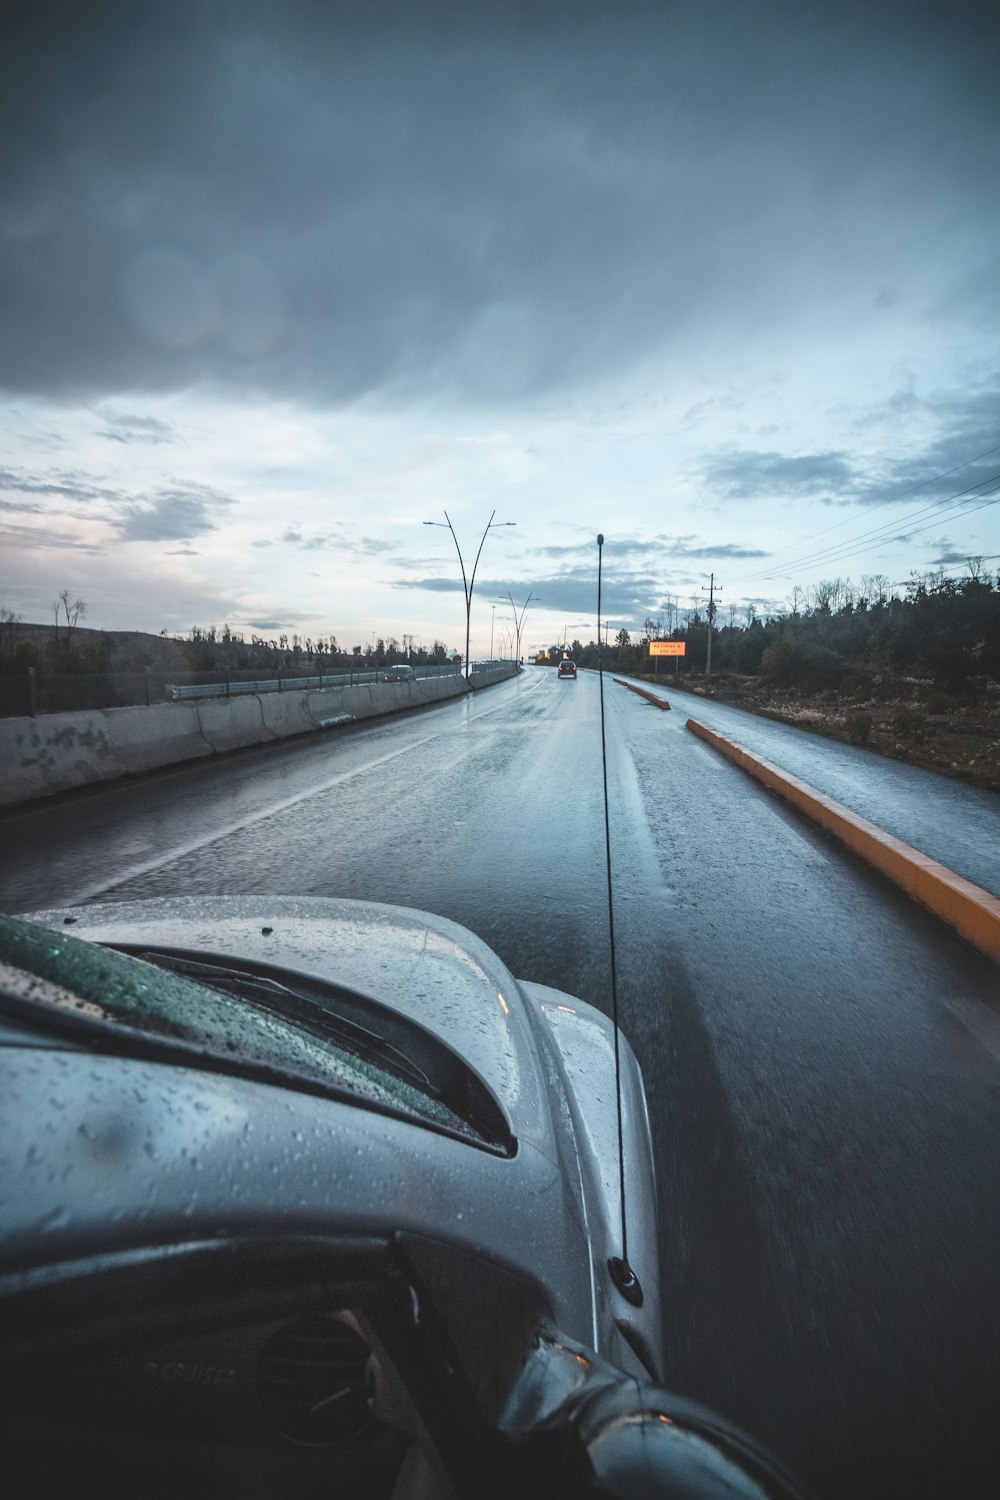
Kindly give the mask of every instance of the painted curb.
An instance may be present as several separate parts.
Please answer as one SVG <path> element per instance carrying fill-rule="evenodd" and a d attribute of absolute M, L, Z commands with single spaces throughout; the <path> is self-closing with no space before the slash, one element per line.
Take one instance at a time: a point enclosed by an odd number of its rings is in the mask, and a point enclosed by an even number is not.
<path fill-rule="evenodd" d="M 992 960 L 1000 965 L 1000 899 L 989 893 L 790 774 L 697 721 L 688 718 L 686 727 L 838 838 L 845 845 L 893 881 L 918 903 L 931 911 Z"/>
<path fill-rule="evenodd" d="M 631 691 L 637 694 L 663 710 L 670 710 L 671 706 L 668 700 L 623 679 L 616 678 L 612 679 L 616 684 L 625 686 Z"/>

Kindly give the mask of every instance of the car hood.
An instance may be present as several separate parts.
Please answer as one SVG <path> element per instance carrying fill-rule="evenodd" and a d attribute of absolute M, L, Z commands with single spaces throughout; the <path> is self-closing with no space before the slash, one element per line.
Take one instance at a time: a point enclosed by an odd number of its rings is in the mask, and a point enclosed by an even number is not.
<path fill-rule="evenodd" d="M 444 918 L 414 909 L 349 900 L 314 898 L 232 897 L 211 899 L 173 898 L 48 910 L 29 914 L 30 919 L 96 942 L 180 949 L 286 968 L 360 992 L 423 1026 L 463 1058 L 495 1097 L 519 1139 L 540 1142 L 550 1137 L 551 1128 L 530 1000 L 499 958 L 471 932 Z"/>

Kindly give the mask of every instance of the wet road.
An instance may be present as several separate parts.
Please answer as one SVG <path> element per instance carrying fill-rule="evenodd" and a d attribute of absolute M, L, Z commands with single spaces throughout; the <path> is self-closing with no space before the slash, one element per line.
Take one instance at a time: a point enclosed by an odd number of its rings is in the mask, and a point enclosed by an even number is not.
<path fill-rule="evenodd" d="M 884 881 L 684 729 L 685 712 L 662 713 L 605 678 L 621 1018 L 644 1067 L 656 1139 L 670 1384 L 723 1409 L 771 1445 L 825 1496 L 992 1497 L 1000 1491 L 1000 1436 L 994 1416 L 1000 1391 L 1000 1015 L 998 971 Z M 472 927 L 522 976 L 566 989 L 608 1010 L 609 982 L 597 679 L 533 670 L 468 702 L 76 797 L 3 819 L 0 907 L 9 910 L 83 900 L 205 893 L 344 895 L 425 907 Z M 698 716 L 805 778 L 897 833 L 985 885 L 996 858 L 982 829 L 996 802 L 938 779 L 697 700 Z"/>
<path fill-rule="evenodd" d="M 654 689 L 686 717 L 696 718 L 788 771 L 991 893 L 1000 897 L 1000 796 L 887 758 L 869 750 L 841 744 L 662 684 Z"/>

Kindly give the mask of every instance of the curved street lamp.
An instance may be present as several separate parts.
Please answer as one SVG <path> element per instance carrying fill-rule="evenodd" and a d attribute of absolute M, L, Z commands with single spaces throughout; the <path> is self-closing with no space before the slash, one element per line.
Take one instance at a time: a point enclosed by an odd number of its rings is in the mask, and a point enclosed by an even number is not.
<path fill-rule="evenodd" d="M 467 682 L 470 678 L 469 651 L 471 620 L 471 601 L 477 567 L 484 543 L 490 530 L 505 526 L 516 526 L 515 522 L 494 523 L 495 508 L 483 533 L 472 570 L 471 577 L 467 580 L 464 562 L 454 529 L 446 510 L 444 523 L 429 521 L 422 522 L 426 525 L 442 527 L 445 523 L 450 531 L 458 553 L 462 575 L 466 606 L 467 627 L 466 632 L 465 667 L 465 675 Z"/>
<path fill-rule="evenodd" d="M 514 617 L 516 636 L 516 659 L 519 665 L 521 657 L 521 640 L 524 617 L 527 607 L 533 596 L 530 592 L 519 614 L 510 592 L 507 596 L 510 602 Z"/>

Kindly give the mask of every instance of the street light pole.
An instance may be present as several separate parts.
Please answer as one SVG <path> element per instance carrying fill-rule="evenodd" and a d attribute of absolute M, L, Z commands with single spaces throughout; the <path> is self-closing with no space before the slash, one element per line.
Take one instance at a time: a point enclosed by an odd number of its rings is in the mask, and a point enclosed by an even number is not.
<path fill-rule="evenodd" d="M 516 526 L 515 522 L 494 523 L 495 510 L 494 508 L 481 539 L 472 570 L 471 577 L 467 579 L 464 562 L 459 544 L 447 511 L 444 511 L 445 523 L 425 521 L 424 525 L 439 526 L 446 524 L 451 533 L 459 558 L 465 598 L 467 623 L 465 658 L 465 675 L 467 682 L 470 678 L 469 656 L 470 652 L 471 608 L 472 596 L 476 572 L 482 549 L 489 531 L 504 526 Z"/>
<path fill-rule="evenodd" d="M 516 659 L 520 664 L 521 652 L 521 639 L 524 617 L 527 607 L 533 596 L 530 591 L 519 615 L 511 595 L 508 591 L 508 597 L 513 611 L 516 634 Z"/>
<path fill-rule="evenodd" d="M 493 657 L 494 628 L 495 624 L 495 604 L 492 605 L 491 626 L 491 634 L 490 655 L 491 661 Z"/>

